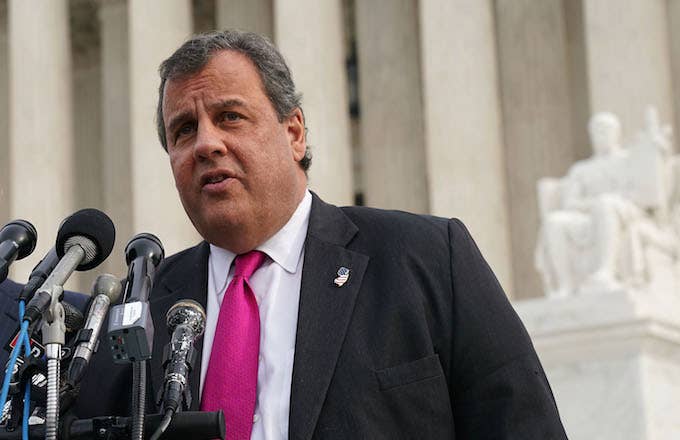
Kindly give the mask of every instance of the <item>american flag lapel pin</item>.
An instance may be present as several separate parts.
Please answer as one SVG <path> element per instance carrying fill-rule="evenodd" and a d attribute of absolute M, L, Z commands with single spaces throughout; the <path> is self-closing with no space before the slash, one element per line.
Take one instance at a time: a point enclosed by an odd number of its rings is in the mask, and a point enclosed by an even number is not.
<path fill-rule="evenodd" d="M 350 274 L 350 269 L 343 266 L 341 267 L 340 267 L 337 273 L 338 276 L 334 279 L 334 283 L 339 287 L 341 287 L 348 281 Z"/>

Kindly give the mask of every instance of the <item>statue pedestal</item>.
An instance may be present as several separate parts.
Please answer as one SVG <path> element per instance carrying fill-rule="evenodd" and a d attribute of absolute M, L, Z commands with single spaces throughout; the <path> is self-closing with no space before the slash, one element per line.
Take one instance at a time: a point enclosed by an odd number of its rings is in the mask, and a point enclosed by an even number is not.
<path fill-rule="evenodd" d="M 564 425 L 571 440 L 611 439 L 623 440 L 628 439 L 643 440 L 680 438 L 680 299 L 677 291 L 662 295 L 645 292 L 620 292 L 555 299 L 540 298 L 515 302 L 514 306 L 529 331 L 552 387 Z"/>

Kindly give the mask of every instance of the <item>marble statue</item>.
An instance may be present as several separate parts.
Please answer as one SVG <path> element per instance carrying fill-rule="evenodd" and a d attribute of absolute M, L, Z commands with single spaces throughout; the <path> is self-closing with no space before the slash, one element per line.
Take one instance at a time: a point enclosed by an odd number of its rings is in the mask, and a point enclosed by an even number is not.
<path fill-rule="evenodd" d="M 680 250 L 680 168 L 678 158 L 673 156 L 670 128 L 660 125 L 656 111 L 650 108 L 646 114 L 646 128 L 639 134 L 636 142 L 626 148 L 622 147 L 620 138 L 621 128 L 618 118 L 610 113 L 598 113 L 592 116 L 588 128 L 594 155 L 574 164 L 563 179 L 545 178 L 538 181 L 538 194 L 541 223 L 536 252 L 536 266 L 543 278 L 546 296 L 557 297 L 642 287 L 651 283 L 656 274 L 658 264 L 669 269 L 663 277 L 676 276 Z"/>

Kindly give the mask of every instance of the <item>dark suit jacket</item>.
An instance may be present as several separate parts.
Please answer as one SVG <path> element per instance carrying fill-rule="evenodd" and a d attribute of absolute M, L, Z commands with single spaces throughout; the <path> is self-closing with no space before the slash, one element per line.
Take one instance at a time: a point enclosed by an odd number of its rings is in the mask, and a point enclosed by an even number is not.
<path fill-rule="evenodd" d="M 461 221 L 357 207 L 341 208 L 326 204 L 314 195 L 305 251 L 291 393 L 289 435 L 290 439 L 399 439 L 403 438 L 518 439 L 561 439 L 565 437 L 551 390 L 529 338 L 493 274 Z M 150 377 L 154 394 L 162 382 L 161 353 L 169 339 L 164 314 L 179 298 L 191 298 L 206 305 L 208 245 L 203 243 L 166 259 L 159 270 L 150 300 L 156 331 Z M 80 416 L 128 412 L 130 377 L 128 367 L 114 367 L 109 361 L 96 367 L 81 393 Z M 198 407 L 200 359 L 190 378 L 194 409 Z M 349 280 L 341 288 L 332 283 L 341 265 L 351 269 Z"/>

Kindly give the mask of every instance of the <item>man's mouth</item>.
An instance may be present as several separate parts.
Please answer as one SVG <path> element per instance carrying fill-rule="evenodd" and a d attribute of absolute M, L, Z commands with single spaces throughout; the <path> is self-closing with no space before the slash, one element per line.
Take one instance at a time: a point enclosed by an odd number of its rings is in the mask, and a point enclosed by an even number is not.
<path fill-rule="evenodd" d="M 207 179 L 207 183 L 218 183 L 228 178 L 228 176 L 224 175 L 221 175 L 217 176 L 210 177 Z"/>
<path fill-rule="evenodd" d="M 221 183 L 224 182 L 232 177 L 226 172 L 218 172 L 214 172 L 206 173 L 201 179 L 201 187 L 208 189 L 215 189 L 219 188 Z"/>

